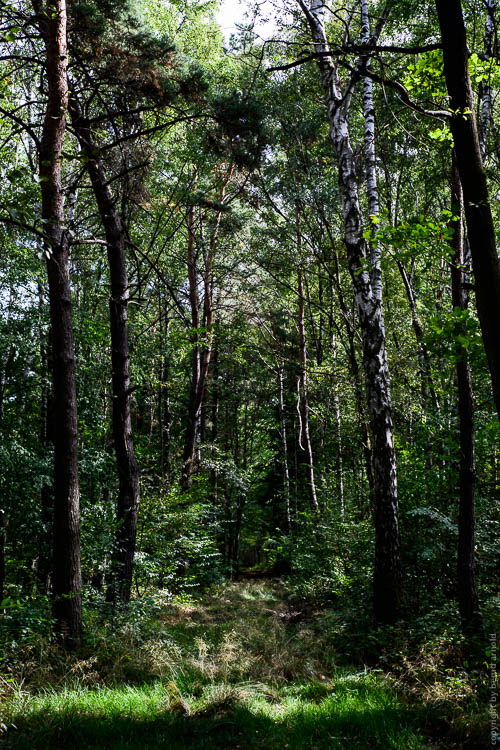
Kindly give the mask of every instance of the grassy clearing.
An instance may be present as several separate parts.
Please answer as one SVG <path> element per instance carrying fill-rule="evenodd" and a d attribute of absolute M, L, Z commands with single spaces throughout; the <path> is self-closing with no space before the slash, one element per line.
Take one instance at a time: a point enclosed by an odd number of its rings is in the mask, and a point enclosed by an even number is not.
<path fill-rule="evenodd" d="M 320 614 L 294 612 L 286 602 L 283 589 L 277 584 L 256 582 L 230 585 L 198 604 L 165 604 L 149 613 L 149 620 L 137 624 L 126 619 L 116 620 L 113 634 L 99 627 L 97 618 L 88 634 L 89 652 L 68 658 L 55 649 L 26 652 L 24 672 L 14 671 L 0 685 L 3 695 L 1 714 L 5 728 L 0 738 L 0 745 L 9 749 L 129 750 L 135 749 L 240 748 L 307 748 L 319 750 L 341 748 L 409 748 L 466 746 L 470 728 L 463 730 L 460 746 L 449 737 L 449 714 L 442 709 L 444 704 L 411 702 L 404 698 L 396 682 L 377 670 L 336 666 L 329 633 Z M 469 747 L 480 747 L 474 739 L 470 738 Z"/>

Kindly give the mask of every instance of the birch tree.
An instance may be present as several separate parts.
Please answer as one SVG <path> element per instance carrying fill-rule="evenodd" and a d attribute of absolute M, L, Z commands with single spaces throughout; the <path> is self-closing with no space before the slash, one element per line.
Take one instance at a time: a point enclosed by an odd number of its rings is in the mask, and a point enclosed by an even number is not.
<path fill-rule="evenodd" d="M 363 340 L 363 360 L 367 405 L 373 441 L 373 463 L 375 502 L 374 612 L 377 620 L 383 622 L 394 622 L 402 613 L 402 575 L 395 454 L 391 408 L 390 380 L 386 349 L 380 269 L 376 251 L 363 236 L 364 232 L 354 157 L 349 131 L 349 110 L 354 88 L 356 75 L 352 76 L 346 86 L 342 87 L 338 70 L 331 57 L 324 22 L 324 6 L 320 0 L 313 0 L 308 7 L 299 0 L 309 25 L 327 107 L 331 138 L 338 159 L 338 173 L 344 225 L 344 239 Z M 369 122 L 367 129 L 372 130 Z"/>

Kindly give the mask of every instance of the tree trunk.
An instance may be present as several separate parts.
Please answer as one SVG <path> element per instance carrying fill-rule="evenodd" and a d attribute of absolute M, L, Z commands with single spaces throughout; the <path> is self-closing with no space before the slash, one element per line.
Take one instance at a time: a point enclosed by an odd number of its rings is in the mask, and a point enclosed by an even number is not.
<path fill-rule="evenodd" d="M 71 289 L 70 284 L 68 236 L 65 229 L 64 196 L 62 185 L 62 153 L 66 123 L 66 111 L 68 103 L 67 72 L 66 0 L 48 0 L 45 6 L 40 2 L 33 2 L 46 48 L 46 76 L 48 95 L 39 158 L 39 169 L 45 239 L 44 244 L 48 276 L 52 350 L 54 443 L 53 585 L 53 614 L 56 632 L 65 646 L 72 649 L 80 644 L 82 621 L 78 455 L 77 411 Z"/>
<path fill-rule="evenodd" d="M 203 272 L 203 323 L 205 330 L 205 340 L 201 343 L 199 331 L 200 326 L 197 264 L 196 261 L 195 244 L 194 205 L 188 211 L 188 244 L 187 261 L 190 304 L 191 308 L 192 342 L 192 372 L 188 413 L 188 424 L 186 430 L 184 445 L 181 484 L 185 492 L 192 484 L 192 476 L 195 466 L 196 450 L 201 424 L 201 417 L 205 399 L 207 381 L 212 355 L 214 311 L 213 298 L 213 268 L 222 212 L 218 209 L 206 254 Z M 228 183 L 234 170 L 234 166 L 230 164 L 223 179 L 218 201 L 223 204 Z"/>
<path fill-rule="evenodd" d="M 485 172 L 483 165 L 474 108 L 474 102 L 468 67 L 468 52 L 465 27 L 460 0 L 436 0 L 443 47 L 444 71 L 451 109 L 450 127 L 453 136 L 457 165 L 463 190 L 465 215 L 475 281 L 476 302 L 483 340 L 491 376 L 497 413 L 500 420 L 500 343 L 498 337 L 500 326 L 500 265 L 496 247 L 495 233 Z"/>
<path fill-rule="evenodd" d="M 404 263 L 398 259 L 397 263 L 403 282 L 409 304 L 412 317 L 412 325 L 415 335 L 419 365 L 419 371 L 422 387 L 422 400 L 427 401 L 427 391 L 430 395 L 435 408 L 439 413 L 439 402 L 434 385 L 428 351 L 424 339 L 424 332 L 421 325 L 414 292 L 409 276 Z"/>
<path fill-rule="evenodd" d="M 46 337 L 43 325 L 44 310 L 46 303 L 44 285 L 38 284 L 39 303 L 38 307 L 40 319 L 39 333 L 40 341 L 40 372 L 41 388 L 40 411 L 40 444 L 45 453 L 49 448 L 49 443 L 53 441 L 54 426 L 52 422 L 52 396 L 49 385 L 49 375 L 51 367 L 49 352 L 51 346 L 50 335 Z M 52 560 L 51 558 L 53 514 L 54 502 L 52 484 L 44 482 L 40 489 L 39 500 L 40 500 L 41 530 L 38 551 L 37 578 L 39 592 L 45 595 L 50 593 Z"/>
<path fill-rule="evenodd" d="M 455 343 L 456 371 L 458 390 L 458 406 L 460 441 L 460 457 L 459 476 L 460 492 L 457 572 L 459 609 L 465 630 L 469 632 L 480 628 L 480 612 L 475 577 L 475 492 L 476 476 L 474 442 L 474 403 L 471 374 L 467 350 L 460 342 L 459 336 L 464 334 L 463 326 L 459 321 L 455 327 Z M 453 236 L 451 244 L 454 252 L 451 269 L 452 295 L 453 310 L 466 310 L 468 301 L 464 288 L 464 253 L 462 224 L 463 204 L 462 191 L 455 158 L 453 158 L 452 193 L 452 211 L 461 218 L 453 223 Z"/>
<path fill-rule="evenodd" d="M 97 156 L 99 149 L 92 136 L 89 125 L 83 116 L 78 102 L 73 94 L 70 98 L 69 108 L 74 128 L 83 151 L 88 157 L 87 165 L 100 217 L 105 231 L 111 287 L 111 295 L 109 300 L 112 371 L 112 414 L 113 436 L 119 483 L 119 492 L 117 502 L 117 525 L 107 592 L 107 601 L 128 601 L 130 597 L 136 541 L 136 535 L 139 504 L 139 478 L 132 433 L 130 402 L 131 393 L 129 344 L 128 339 L 128 317 L 129 285 L 126 261 L 126 232 L 121 218 L 116 208 L 101 158 Z"/>
<path fill-rule="evenodd" d="M 159 298 L 160 308 L 160 319 L 165 324 L 161 330 L 161 345 L 164 349 L 165 353 L 161 365 L 161 380 L 159 392 L 158 413 L 160 437 L 160 453 L 161 475 L 170 478 L 171 470 L 171 446 L 172 412 L 170 398 L 170 333 L 170 316 L 167 302 L 163 303 L 161 293 Z"/>
<path fill-rule="evenodd" d="M 479 138 L 481 154 L 484 163 L 486 155 L 489 125 L 491 120 L 493 103 L 491 82 L 488 80 L 481 82 L 479 89 Z M 495 29 L 495 9 L 496 4 L 495 0 L 484 0 L 486 8 L 486 15 L 484 45 L 484 59 L 490 61 L 493 56 L 493 52 Z"/>
<path fill-rule="evenodd" d="M 299 263 L 297 274 L 298 320 L 300 357 L 300 379 L 301 409 L 299 405 L 299 414 L 301 425 L 301 434 L 299 441 L 300 448 L 305 451 L 307 458 L 307 468 L 311 501 L 314 511 L 319 512 L 319 506 L 317 498 L 314 469 L 314 460 L 309 425 L 309 406 L 307 376 L 307 351 L 305 327 L 305 303 L 303 281 L 303 274 L 301 266 L 301 247 L 302 241 L 300 223 L 300 208 L 297 202 L 296 207 L 296 218 L 297 248 Z"/>
<path fill-rule="evenodd" d="M 5 554 L 6 532 L 6 513 L 4 509 L 0 508 L 0 605 L 5 597 Z"/>
<path fill-rule="evenodd" d="M 197 273 L 195 251 L 195 210 L 194 205 L 189 207 L 187 219 L 188 240 L 187 247 L 187 264 L 192 333 L 191 340 L 192 347 L 191 360 L 191 378 L 188 411 L 188 421 L 185 434 L 181 484 L 184 490 L 188 490 L 192 484 L 192 475 L 194 470 L 195 452 L 199 427 L 199 419 L 202 406 L 203 384 L 201 380 L 201 357 L 199 341 L 200 336 L 199 331 L 200 322 L 199 317 L 199 302 Z"/>
<path fill-rule="evenodd" d="M 345 510 L 344 491 L 343 464 L 343 452 L 342 439 L 341 418 L 339 392 L 336 376 L 337 348 L 335 333 L 332 326 L 331 335 L 332 367 L 331 376 L 331 385 L 333 396 L 333 400 L 335 427 L 335 431 L 337 446 L 337 482 L 339 497 L 339 507 L 341 518 L 343 518 Z"/>
<path fill-rule="evenodd" d="M 354 156 L 349 137 L 348 114 L 352 91 L 351 82 L 342 90 L 337 70 L 329 56 L 321 54 L 318 60 L 328 111 L 331 138 L 337 154 L 339 169 L 339 182 L 343 211 L 345 242 L 349 266 L 363 338 L 363 360 L 368 410 L 373 441 L 373 464 L 375 495 L 374 613 L 377 621 L 390 623 L 398 619 L 402 611 L 402 571 L 399 528 L 396 467 L 391 409 L 390 383 L 385 341 L 385 330 L 381 294 L 380 273 L 373 250 L 364 238 Z M 309 8 L 303 7 L 311 29 L 315 53 L 329 53 L 323 19 L 324 7 L 320 0 L 313 0 Z"/>
<path fill-rule="evenodd" d="M 278 401 L 282 458 L 283 486 L 283 499 L 285 507 L 285 533 L 290 534 L 291 527 L 290 506 L 290 484 L 288 458 L 288 448 L 286 432 L 286 424 L 285 413 L 283 373 L 284 366 L 282 360 L 278 367 L 278 390 L 279 396 Z"/>

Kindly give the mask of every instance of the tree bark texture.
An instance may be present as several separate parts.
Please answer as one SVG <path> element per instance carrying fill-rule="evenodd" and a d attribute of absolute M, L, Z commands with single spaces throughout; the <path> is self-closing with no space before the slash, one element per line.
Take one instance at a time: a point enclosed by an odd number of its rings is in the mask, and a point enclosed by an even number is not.
<path fill-rule="evenodd" d="M 463 191 L 465 216 L 474 274 L 476 302 L 483 340 L 491 376 L 497 414 L 500 420 L 500 345 L 498 334 L 500 327 L 500 265 L 496 246 L 495 233 L 486 178 L 482 160 L 468 65 L 468 54 L 465 25 L 460 0 L 436 0 L 443 47 L 444 71 L 452 114 L 450 126 L 453 137 L 457 164 Z"/>
<path fill-rule="evenodd" d="M 45 4 L 38 2 L 33 3 L 46 49 L 46 80 L 48 93 L 39 158 L 39 169 L 45 239 L 44 246 L 48 276 L 52 353 L 54 444 L 54 506 L 53 529 L 53 613 L 56 631 L 62 642 L 69 648 L 77 647 L 81 640 L 82 618 L 78 454 L 77 412 L 71 288 L 70 284 L 68 235 L 65 229 L 64 198 L 62 183 L 62 153 L 66 124 L 66 111 L 68 103 L 67 72 L 67 20 L 65 0 L 48 0 Z"/>
<path fill-rule="evenodd" d="M 130 599 L 136 543 L 137 523 L 140 495 L 139 476 L 133 441 L 130 404 L 131 398 L 130 359 L 128 332 L 129 283 L 126 260 L 126 231 L 112 195 L 103 163 L 88 124 L 74 95 L 69 100 L 69 108 L 74 128 L 83 151 L 88 157 L 87 165 L 100 217 L 105 231 L 111 288 L 111 294 L 109 299 L 112 377 L 112 414 L 113 436 L 119 483 L 117 506 L 117 525 L 107 592 L 108 601 L 120 600 L 126 602 Z"/>
<path fill-rule="evenodd" d="M 480 614 L 475 575 L 475 495 L 476 475 L 474 441 L 474 404 L 472 380 L 467 350 L 460 342 L 458 337 L 463 331 L 463 325 L 459 321 L 455 327 L 455 345 L 460 445 L 459 483 L 460 487 L 458 556 L 457 561 L 458 600 L 460 613 L 465 629 L 469 631 L 479 628 L 480 623 Z M 462 225 L 463 201 L 461 185 L 455 159 L 453 159 L 452 190 L 452 211 L 460 217 L 453 225 L 452 248 L 454 252 L 451 266 L 452 300 L 454 310 L 466 310 L 468 301 L 464 286 L 464 249 Z"/>
<path fill-rule="evenodd" d="M 374 614 L 378 622 L 394 622 L 402 613 L 402 577 L 395 452 L 394 447 L 389 373 L 386 350 L 383 310 L 378 283 L 379 272 L 376 267 L 371 267 L 372 249 L 364 238 L 354 155 L 349 136 L 348 114 L 352 91 L 350 82 L 343 91 L 336 66 L 327 55 L 321 55 L 317 60 L 327 105 L 330 130 L 338 161 L 339 183 L 343 210 L 344 236 L 349 266 L 363 339 L 363 359 L 367 404 L 373 441 L 372 453 L 375 495 L 375 553 L 374 576 Z M 329 52 L 323 18 L 324 7 L 320 0 L 313 0 L 309 7 L 302 5 L 311 29 L 315 53 Z"/>

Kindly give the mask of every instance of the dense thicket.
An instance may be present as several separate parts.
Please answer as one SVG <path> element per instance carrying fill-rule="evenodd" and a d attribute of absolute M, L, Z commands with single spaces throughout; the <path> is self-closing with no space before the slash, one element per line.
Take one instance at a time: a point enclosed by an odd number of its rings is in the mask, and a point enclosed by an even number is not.
<path fill-rule="evenodd" d="M 69 646 L 80 643 L 80 596 L 126 601 L 155 588 L 181 593 L 254 567 L 289 575 L 300 595 L 322 601 L 341 600 L 385 623 L 452 612 L 470 634 L 491 614 L 498 564 L 499 426 L 493 393 L 498 390 L 495 280 L 498 269 L 499 187 L 497 10 L 494 2 L 447 3 L 334 3 L 333 12 L 316 1 L 283 7 L 271 41 L 264 43 L 248 26 L 225 47 L 215 17 L 216 5 L 144 0 L 117 5 L 100 0 L 67 3 L 62 1 L 18 2 L 2 3 L 0 103 L 1 194 L 0 223 L 0 592 L 7 639 L 30 603 L 52 597 L 56 629 Z M 452 23 L 468 35 L 456 49 L 447 35 Z"/>

